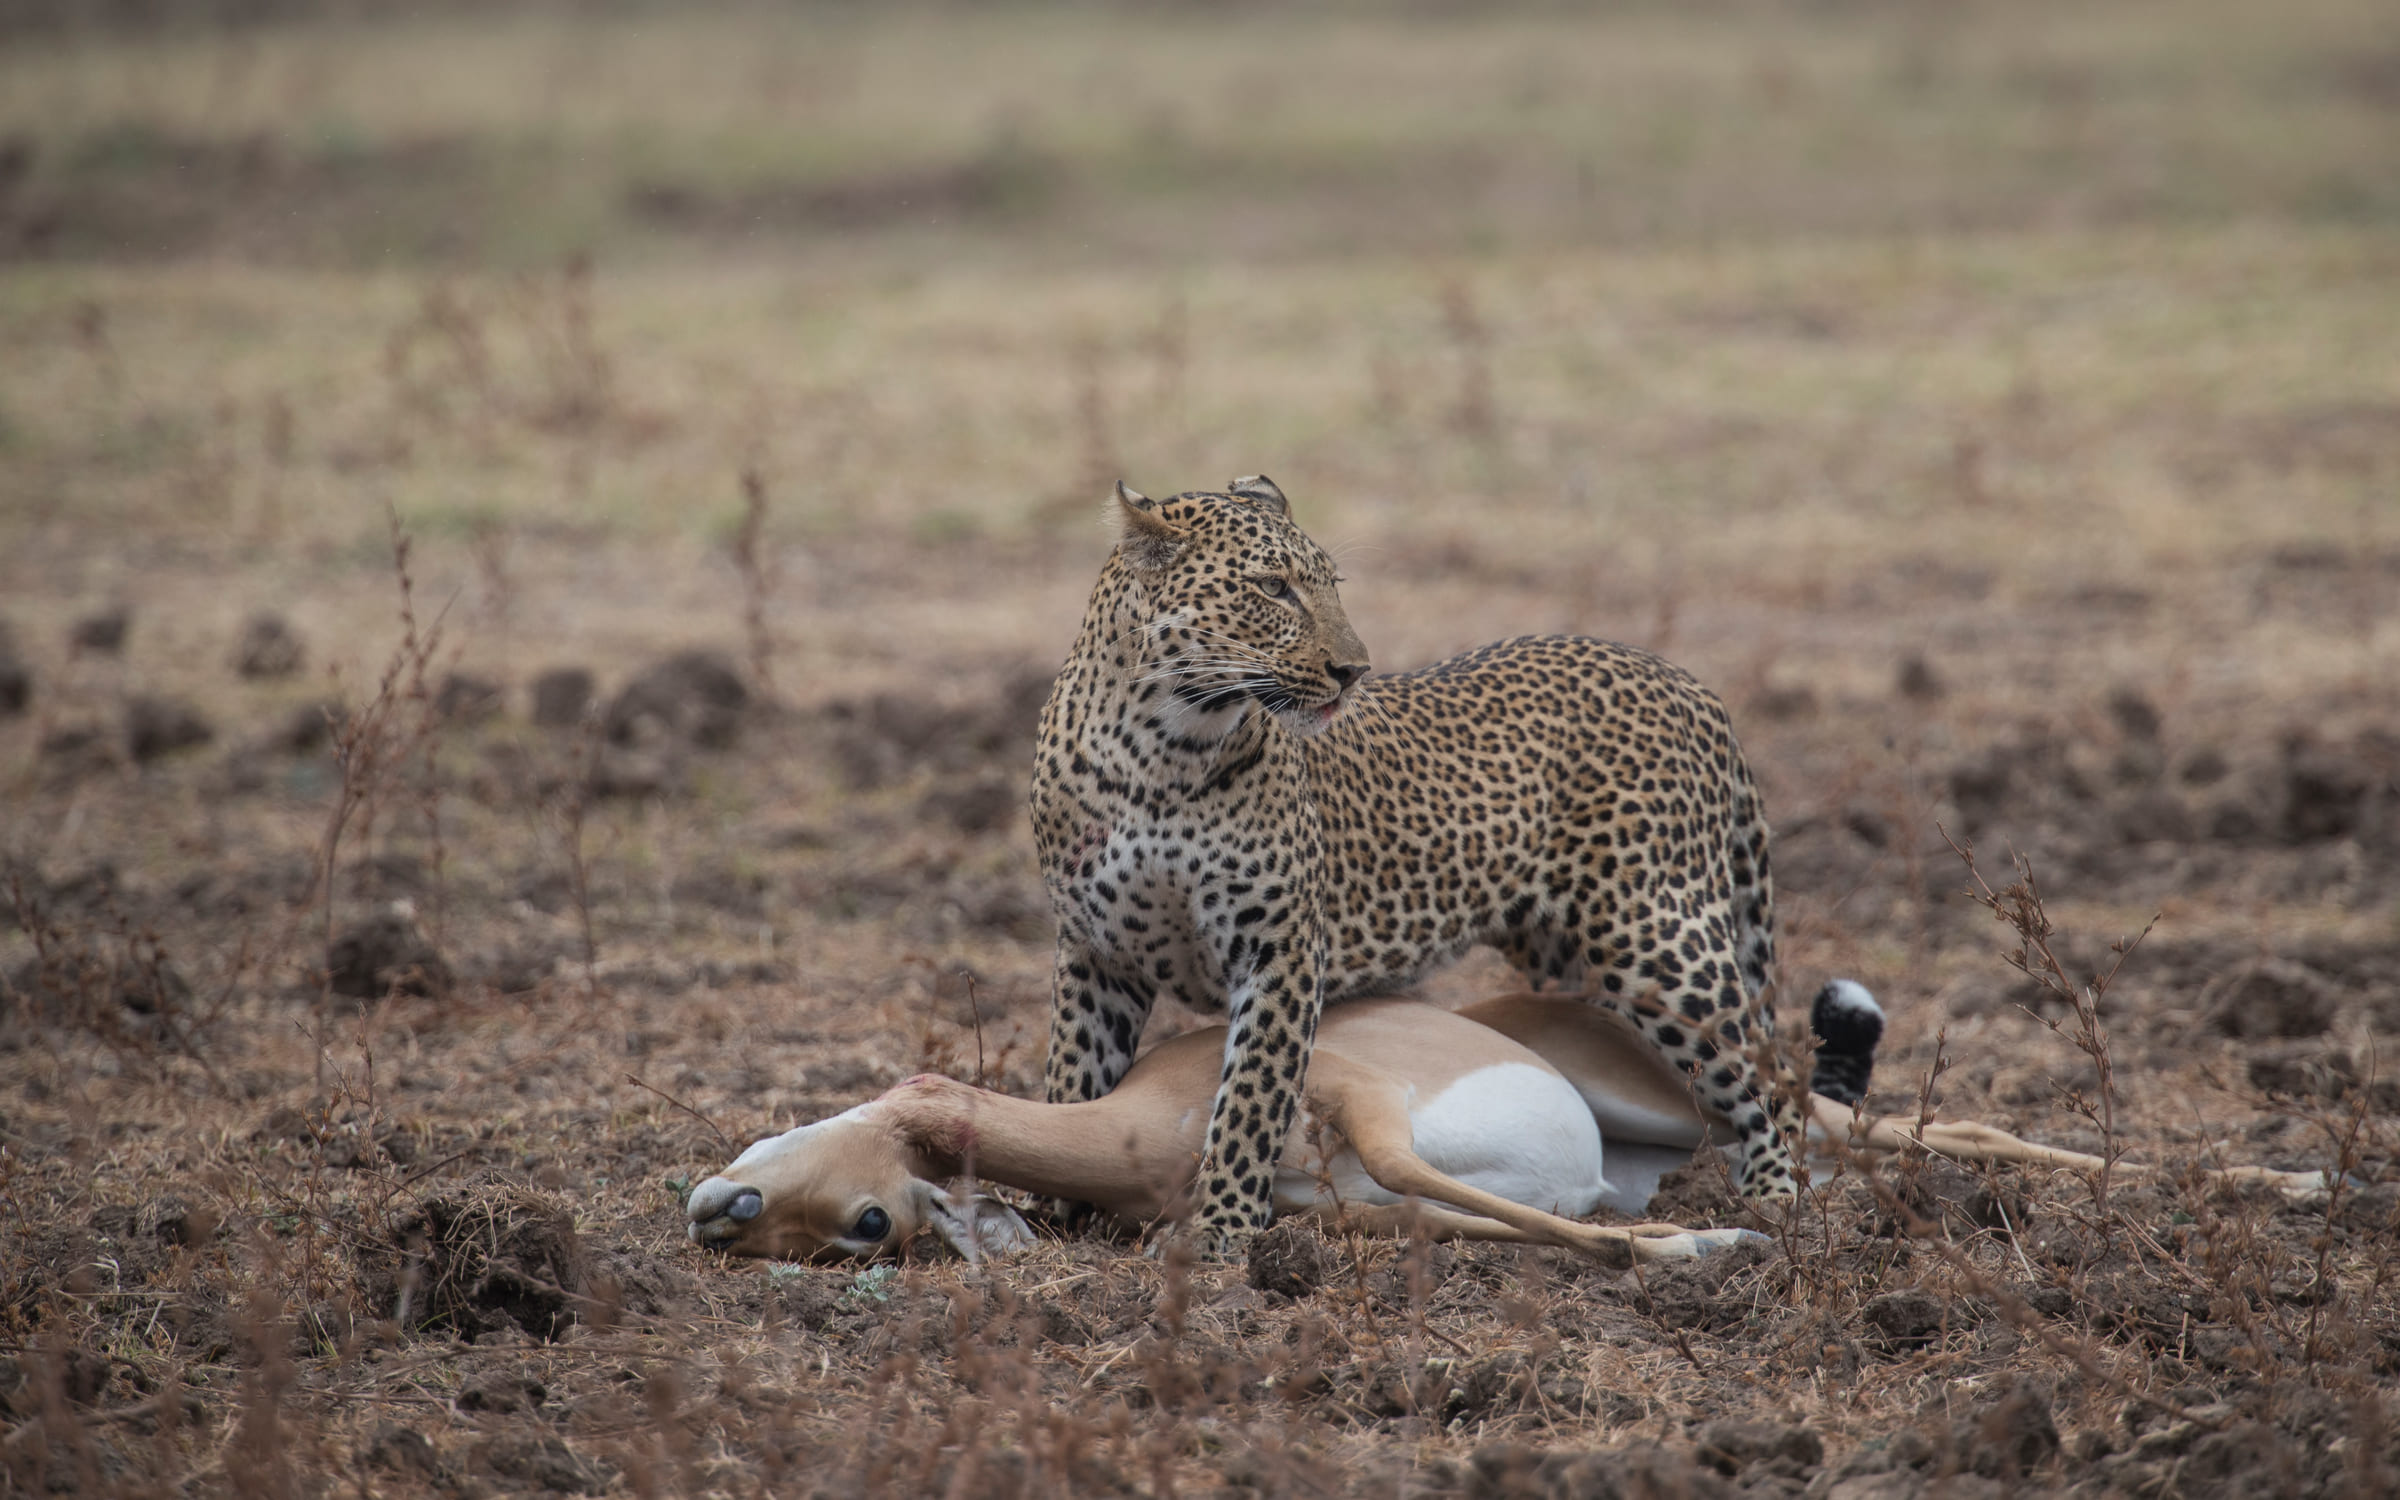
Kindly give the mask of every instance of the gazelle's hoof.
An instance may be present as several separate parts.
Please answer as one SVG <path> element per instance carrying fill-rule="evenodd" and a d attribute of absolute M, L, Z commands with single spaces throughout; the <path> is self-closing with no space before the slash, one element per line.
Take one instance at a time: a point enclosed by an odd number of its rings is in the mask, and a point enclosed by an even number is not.
<path fill-rule="evenodd" d="M 1717 1252 L 1744 1244 L 1771 1244 L 1771 1238 L 1757 1231 L 1739 1228 L 1689 1230 L 1673 1235 L 1645 1237 L 1639 1241 L 1647 1255 L 1659 1258 L 1702 1258 Z"/>
<path fill-rule="evenodd" d="M 2356 1192 L 2371 1185 L 2355 1173 L 2338 1173 L 2331 1168 L 2319 1171 L 2286 1173 L 2281 1189 L 2287 1199 L 2298 1205 L 2318 1205 L 2328 1199 L 2337 1185 L 2345 1192 Z"/>

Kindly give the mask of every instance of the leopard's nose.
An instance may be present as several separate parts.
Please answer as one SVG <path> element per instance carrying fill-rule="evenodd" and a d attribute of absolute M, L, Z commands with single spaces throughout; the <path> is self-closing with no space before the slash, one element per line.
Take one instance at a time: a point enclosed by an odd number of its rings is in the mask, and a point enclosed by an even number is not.
<path fill-rule="evenodd" d="M 1346 690 L 1357 680 L 1365 675 L 1370 668 L 1364 663 L 1337 664 L 1329 663 L 1327 669 L 1328 673 L 1337 684 L 1337 690 Z"/>

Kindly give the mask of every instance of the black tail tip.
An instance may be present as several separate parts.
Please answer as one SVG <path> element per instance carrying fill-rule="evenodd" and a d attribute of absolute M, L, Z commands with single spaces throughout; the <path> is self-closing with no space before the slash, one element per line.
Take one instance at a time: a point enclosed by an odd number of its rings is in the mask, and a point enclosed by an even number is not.
<path fill-rule="evenodd" d="M 1885 1019 L 1883 1010 L 1867 988 L 1855 980 L 1839 978 L 1828 981 L 1818 993 L 1812 1005 L 1811 1025 L 1821 1051 L 1849 1055 L 1871 1055 L 1881 1040 Z"/>
<path fill-rule="evenodd" d="M 1811 1025 L 1819 1044 L 1811 1083 L 1812 1093 L 1854 1107 L 1863 1101 L 1870 1085 L 1875 1053 L 1884 1029 L 1884 1012 L 1864 985 L 1850 979 L 1834 979 L 1822 987 L 1812 1006 Z"/>

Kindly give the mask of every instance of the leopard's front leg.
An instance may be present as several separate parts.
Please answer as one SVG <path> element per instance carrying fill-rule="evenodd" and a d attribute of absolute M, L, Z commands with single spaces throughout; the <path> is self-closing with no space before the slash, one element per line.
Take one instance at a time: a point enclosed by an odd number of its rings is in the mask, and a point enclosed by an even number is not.
<path fill-rule="evenodd" d="M 1107 973 L 1096 964 L 1087 946 L 1062 932 L 1055 955 L 1053 1002 L 1044 1074 L 1045 1101 L 1054 1104 L 1092 1101 L 1112 1091 L 1130 1069 L 1156 989 Z M 1092 1213 L 1091 1204 L 1063 1198 L 1041 1199 L 1040 1208 L 1062 1226 L 1080 1223 Z"/>
<path fill-rule="evenodd" d="M 1085 944 L 1062 932 L 1055 955 L 1053 1003 L 1044 1077 L 1045 1099 L 1051 1103 L 1086 1102 L 1110 1093 L 1129 1070 L 1155 996 L 1155 988 L 1137 976 L 1128 978 L 1102 969 Z"/>
<path fill-rule="evenodd" d="M 1261 958 L 1234 990 L 1223 1064 L 1195 1186 L 1195 1206 L 1185 1234 L 1198 1253 L 1211 1258 L 1238 1258 L 1272 1218 L 1274 1182 L 1285 1139 L 1297 1113 L 1321 1007 L 1328 961 L 1326 932 L 1313 912 L 1283 933 L 1253 938 Z"/>

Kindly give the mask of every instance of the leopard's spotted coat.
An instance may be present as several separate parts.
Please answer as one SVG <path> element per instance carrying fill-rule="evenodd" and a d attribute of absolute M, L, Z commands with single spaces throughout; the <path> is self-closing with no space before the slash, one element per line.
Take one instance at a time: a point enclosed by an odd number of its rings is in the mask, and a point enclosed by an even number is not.
<path fill-rule="evenodd" d="M 1041 719 L 1031 803 L 1044 876 L 1059 928 L 1045 1092 L 1053 1101 L 1096 1098 L 1123 1077 L 1157 995 L 1230 1014 L 1225 1066 L 1207 1134 L 1191 1231 L 1203 1247 L 1226 1253 L 1268 1221 L 1271 1183 L 1323 1003 L 1396 988 L 1481 941 L 1497 947 L 1536 981 L 1572 987 L 1624 1012 L 1735 1126 L 1744 1194 L 1765 1199 L 1792 1193 L 1797 1114 L 1752 1064 L 1772 1021 L 1758 999 L 1774 960 L 1768 829 L 1722 703 L 1685 672 L 1643 651 L 1580 637 L 1527 637 L 1489 645 L 1419 671 L 1365 679 L 1367 655 L 1341 609 L 1333 563 L 1292 521 L 1280 491 L 1259 477 L 1156 502 L 1119 488 L 1120 536 Z"/>

